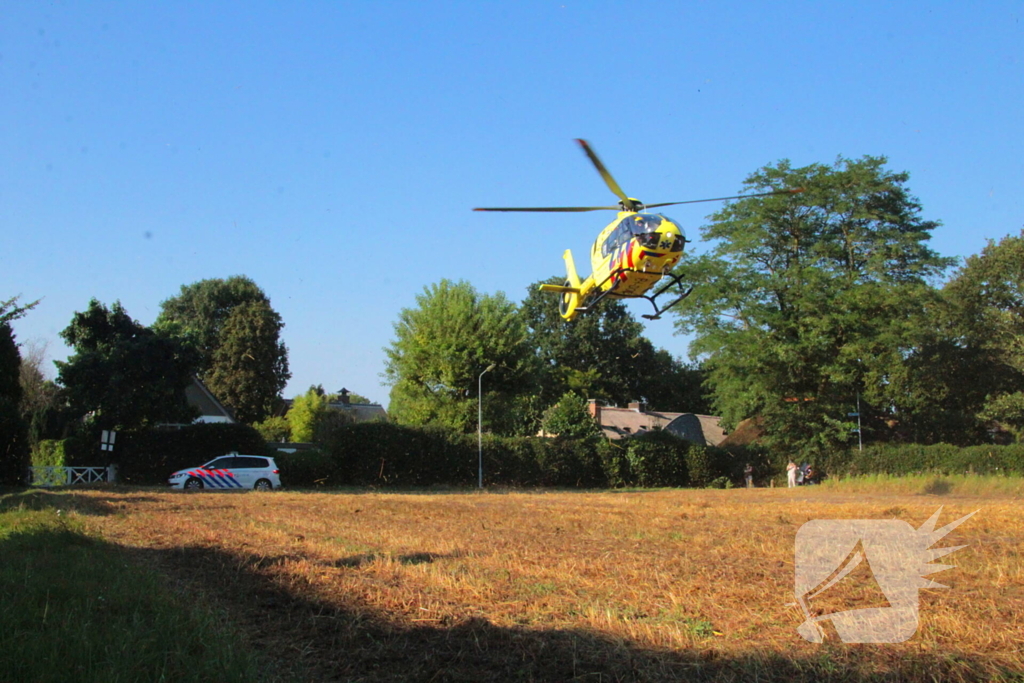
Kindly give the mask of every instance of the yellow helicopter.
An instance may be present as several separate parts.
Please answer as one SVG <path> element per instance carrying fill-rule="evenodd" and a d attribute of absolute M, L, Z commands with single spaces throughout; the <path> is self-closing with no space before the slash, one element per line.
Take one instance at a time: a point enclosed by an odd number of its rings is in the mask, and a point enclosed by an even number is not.
<path fill-rule="evenodd" d="M 572 321 L 577 315 L 593 310 L 594 306 L 606 297 L 647 299 L 654 306 L 654 313 L 641 316 L 653 321 L 690 294 L 692 287 L 683 291 L 684 283 L 670 270 L 682 256 L 686 238 L 678 224 L 662 214 L 649 213 L 648 209 L 675 205 L 800 192 L 800 189 L 646 205 L 626 195 L 586 140 L 576 139 L 610 190 L 620 199 L 618 206 L 583 207 L 477 208 L 473 211 L 532 212 L 581 212 L 601 210 L 618 210 L 617 217 L 600 232 L 591 250 L 591 275 L 580 281 L 570 249 L 563 252 L 568 276 L 563 285 L 543 284 L 541 290 L 561 294 L 559 312 L 566 321 Z M 659 308 L 656 299 L 675 285 L 683 292 L 667 304 Z M 651 294 L 647 294 L 664 276 L 672 280 Z"/>

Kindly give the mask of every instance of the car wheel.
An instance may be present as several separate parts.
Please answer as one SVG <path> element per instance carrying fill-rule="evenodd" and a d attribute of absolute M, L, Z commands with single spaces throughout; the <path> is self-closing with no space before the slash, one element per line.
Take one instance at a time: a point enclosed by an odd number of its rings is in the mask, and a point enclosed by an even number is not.
<path fill-rule="evenodd" d="M 193 491 L 202 490 L 204 487 L 203 482 L 199 478 L 191 477 L 184 484 L 183 489 Z"/>
<path fill-rule="evenodd" d="M 273 487 L 270 481 L 266 479 L 261 479 L 254 483 L 254 491 L 270 491 Z"/>

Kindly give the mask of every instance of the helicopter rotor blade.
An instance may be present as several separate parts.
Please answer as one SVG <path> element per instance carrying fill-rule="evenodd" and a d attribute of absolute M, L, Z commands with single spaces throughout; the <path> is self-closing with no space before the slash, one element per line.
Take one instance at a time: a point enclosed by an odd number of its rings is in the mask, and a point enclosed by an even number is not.
<path fill-rule="evenodd" d="M 767 192 L 706 199 L 650 204 L 644 205 L 648 208 L 655 208 L 667 206 L 707 202 L 731 200 L 732 199 L 741 199 L 753 197 L 794 194 L 803 192 L 805 188 L 797 188 L 790 190 L 780 190 Z"/>
<path fill-rule="evenodd" d="M 620 187 L 585 139 L 576 139 L 577 143 L 580 145 L 611 191 L 624 202 L 628 204 L 632 201 Z"/>
<path fill-rule="evenodd" d="M 620 210 L 619 206 L 605 206 L 601 207 L 547 207 L 525 208 L 474 208 L 475 211 L 512 212 L 584 212 L 602 210 Z"/>

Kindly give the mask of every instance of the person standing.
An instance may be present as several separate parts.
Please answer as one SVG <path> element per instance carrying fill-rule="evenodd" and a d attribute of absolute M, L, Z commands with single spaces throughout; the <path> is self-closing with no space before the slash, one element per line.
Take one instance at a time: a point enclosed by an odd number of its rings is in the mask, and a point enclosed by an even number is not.
<path fill-rule="evenodd" d="M 788 487 L 793 488 L 797 486 L 797 474 L 798 468 L 796 464 L 792 461 L 790 461 L 787 466 L 787 471 Z"/>
<path fill-rule="evenodd" d="M 751 464 L 747 463 L 744 470 L 746 488 L 753 488 L 753 468 Z"/>

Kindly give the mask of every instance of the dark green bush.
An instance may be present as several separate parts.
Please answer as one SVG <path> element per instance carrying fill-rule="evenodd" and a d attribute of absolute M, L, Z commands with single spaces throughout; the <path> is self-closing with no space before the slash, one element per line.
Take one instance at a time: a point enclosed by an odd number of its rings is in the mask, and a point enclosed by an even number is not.
<path fill-rule="evenodd" d="M 684 486 L 690 483 L 691 478 L 690 461 L 694 462 L 698 468 L 706 465 L 706 454 L 703 448 L 664 432 L 652 432 L 631 439 L 627 447 L 627 458 L 634 483 L 641 487 Z M 700 476 L 704 477 L 704 470 L 698 469 Z"/>
<path fill-rule="evenodd" d="M 620 441 L 602 440 L 597 443 L 596 451 L 601 463 L 607 486 L 615 488 L 636 485 L 636 479 L 631 467 L 628 455 L 628 442 L 624 443 Z"/>
<path fill-rule="evenodd" d="M 247 425 L 237 424 L 197 424 L 179 428 L 156 428 L 134 433 L 118 434 L 112 458 L 119 468 L 119 477 L 121 481 L 134 484 L 164 484 L 171 472 L 188 467 L 198 466 L 218 456 L 233 452 L 249 454 L 277 455 L 268 451 L 266 443 L 255 429 Z"/>
<path fill-rule="evenodd" d="M 499 437 L 487 435 L 483 438 L 484 483 L 510 486 L 538 486 L 541 480 L 541 469 L 537 454 L 537 439 L 533 437 Z"/>
<path fill-rule="evenodd" d="M 540 484 L 544 486 L 589 488 L 606 486 L 607 482 L 601 460 L 597 452 L 598 439 L 570 439 L 556 438 L 550 439 L 536 438 L 537 453 L 540 470 Z"/>
<path fill-rule="evenodd" d="M 311 488 L 315 487 L 332 486 L 342 483 L 343 478 L 334 460 L 327 454 L 317 449 L 308 449 L 289 453 L 278 451 L 273 455 L 280 471 L 282 486 L 289 487 Z"/>

